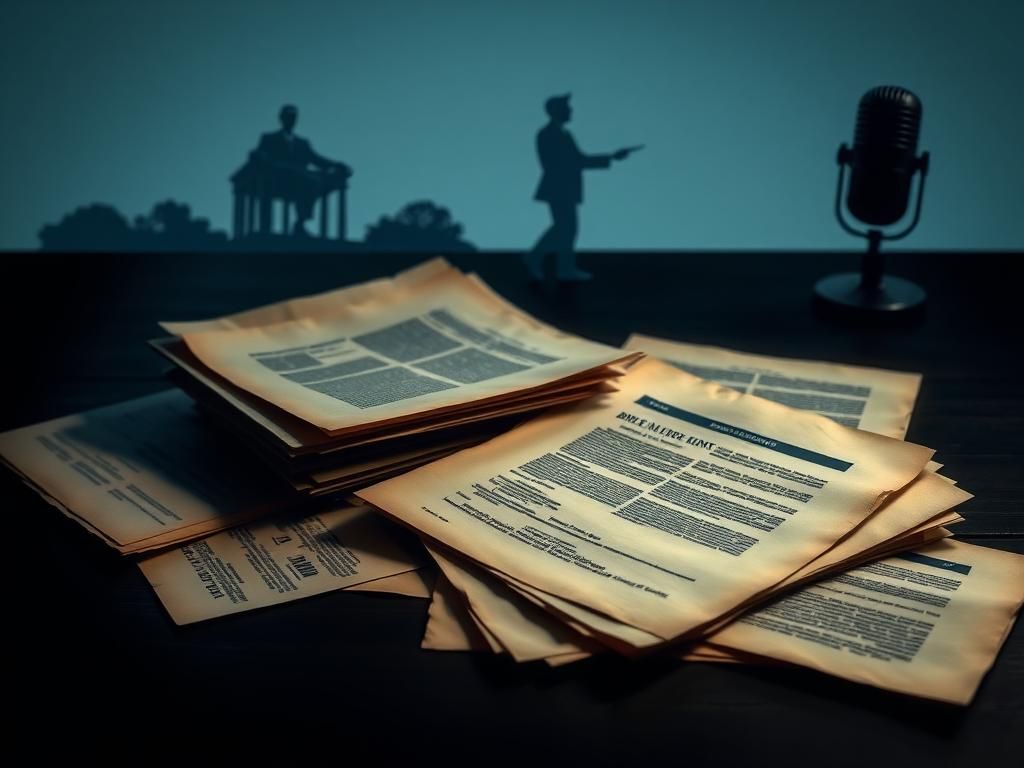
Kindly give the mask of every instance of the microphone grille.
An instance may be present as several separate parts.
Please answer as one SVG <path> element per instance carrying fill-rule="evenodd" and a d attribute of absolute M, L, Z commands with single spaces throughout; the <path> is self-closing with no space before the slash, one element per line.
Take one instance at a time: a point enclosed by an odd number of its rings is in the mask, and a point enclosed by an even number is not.
<path fill-rule="evenodd" d="M 886 85 L 873 88 L 863 95 L 859 103 L 855 127 L 854 144 L 860 147 L 884 145 L 889 148 L 916 152 L 922 112 L 921 100 L 912 92 L 899 86 Z"/>

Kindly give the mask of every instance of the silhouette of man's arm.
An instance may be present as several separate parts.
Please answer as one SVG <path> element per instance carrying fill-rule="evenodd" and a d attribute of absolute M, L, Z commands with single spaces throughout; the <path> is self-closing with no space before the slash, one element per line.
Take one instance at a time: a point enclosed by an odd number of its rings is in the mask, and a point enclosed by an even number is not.
<path fill-rule="evenodd" d="M 578 166 L 585 169 L 606 168 L 610 166 L 612 158 L 611 154 L 588 154 L 584 153 L 580 150 L 573 137 L 569 135 L 572 153 Z"/>
<path fill-rule="evenodd" d="M 306 145 L 307 151 L 307 163 L 321 169 L 325 169 L 333 166 L 334 162 L 318 153 L 313 149 L 311 144 L 307 143 Z"/>
<path fill-rule="evenodd" d="M 622 160 L 627 158 L 631 154 L 644 148 L 644 144 L 621 148 L 610 155 L 613 160 Z"/>
<path fill-rule="evenodd" d="M 321 155 L 314 150 L 309 142 L 306 143 L 308 164 L 322 170 L 338 170 L 351 175 L 351 168 L 344 163 L 332 160 Z"/>

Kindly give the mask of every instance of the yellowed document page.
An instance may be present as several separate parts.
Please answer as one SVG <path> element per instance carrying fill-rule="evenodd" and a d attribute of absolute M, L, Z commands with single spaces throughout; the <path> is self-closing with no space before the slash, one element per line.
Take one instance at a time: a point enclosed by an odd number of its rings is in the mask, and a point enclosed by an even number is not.
<path fill-rule="evenodd" d="M 442 574 L 437 578 L 428 612 L 428 619 L 421 647 L 425 649 L 451 651 L 491 651 L 491 646 L 478 630 L 468 612 L 461 603 L 462 598 Z"/>
<path fill-rule="evenodd" d="M 829 573 L 836 574 L 876 560 L 898 555 L 911 550 L 919 549 L 952 536 L 951 531 L 939 525 L 928 529 L 918 529 L 892 542 L 890 546 L 878 549 L 876 553 L 857 562 L 849 564 L 848 569 L 838 568 Z M 711 655 L 718 656 L 727 655 L 742 661 L 745 655 L 761 664 L 767 659 L 763 657 L 745 654 L 735 650 L 708 644 L 714 640 L 714 631 L 703 640 L 691 645 L 681 658 L 685 660 L 703 660 L 702 656 Z M 831 574 L 823 574 L 820 578 Z M 782 592 L 789 590 L 776 590 Z"/>
<path fill-rule="evenodd" d="M 481 568 L 468 566 L 453 556 L 448 556 L 435 547 L 428 547 L 428 551 L 452 586 L 462 594 L 473 612 L 517 662 L 537 660 L 550 656 L 579 651 L 585 640 L 562 623 L 552 622 L 544 610 L 526 601 L 513 597 L 498 578 Z"/>
<path fill-rule="evenodd" d="M 672 341 L 634 334 L 625 342 L 624 349 L 642 351 L 703 378 L 715 381 L 748 394 L 752 394 L 797 408 L 814 411 L 845 425 L 901 439 L 905 436 L 921 382 L 921 374 L 897 372 L 872 368 L 781 358 L 740 352 L 715 347 Z"/>
<path fill-rule="evenodd" d="M 316 448 L 329 440 L 323 431 L 235 386 L 205 367 L 180 340 L 157 339 L 149 342 L 151 346 L 181 369 L 193 381 L 184 383 L 187 390 L 205 395 L 213 394 L 223 402 L 224 409 L 237 416 L 241 416 L 268 433 L 287 447 L 296 451 L 308 447 Z"/>
<path fill-rule="evenodd" d="M 960 519 L 951 509 L 971 498 L 969 494 L 953 486 L 938 476 L 925 472 L 840 542 L 787 578 L 751 599 L 759 602 L 780 591 L 791 588 L 823 574 L 889 554 L 896 548 L 906 549 L 924 542 L 916 536 L 930 536 L 935 529 L 947 534 L 942 527 Z M 577 631 L 587 636 L 597 637 L 608 645 L 624 644 L 618 649 L 647 648 L 658 644 L 658 637 L 616 621 L 556 595 L 547 594 L 521 582 L 511 582 L 507 585 L 522 596 L 548 608 L 562 621 L 572 624 Z M 536 645 L 552 630 L 538 617 L 538 627 L 533 640 Z M 711 633 L 734 618 L 735 609 L 702 631 Z M 553 648 L 549 655 L 562 652 Z"/>
<path fill-rule="evenodd" d="M 628 358 L 628 354 L 615 348 L 552 332 L 493 302 L 461 281 L 446 281 L 431 290 L 403 300 L 381 299 L 344 307 L 327 320 L 306 319 L 262 327 L 184 335 L 188 347 L 202 363 L 237 386 L 322 429 L 333 432 L 492 401 L 538 389 Z"/>
<path fill-rule="evenodd" d="M 529 614 L 530 620 L 516 623 L 514 639 L 524 643 L 530 643 L 532 658 L 543 656 L 556 656 L 567 652 L 566 646 L 576 644 L 578 653 L 588 647 L 594 649 L 594 640 L 606 647 L 628 654 L 662 645 L 660 637 L 611 618 L 555 595 L 548 594 L 521 582 L 508 580 L 502 582 L 487 582 L 492 594 L 480 591 L 470 605 L 476 610 L 477 604 L 502 601 L 521 606 L 522 598 L 535 607 Z M 924 543 L 924 536 L 908 536 L 891 542 L 874 556 L 864 555 L 857 562 L 884 556 L 896 550 L 901 550 Z M 514 623 L 510 610 L 494 614 L 495 625 L 487 625 L 500 637 L 504 637 L 499 622 Z M 732 620 L 736 613 L 731 611 L 728 615 L 701 632 L 713 631 Z M 468 574 L 479 574 L 482 569 L 463 560 L 455 559 Z M 777 586 L 753 599 L 761 601 L 782 590 L 783 586 Z M 850 563 L 833 561 L 829 567 L 834 571 L 848 567 Z M 550 642 L 551 637 L 565 638 L 564 642 L 556 644 Z M 826 554 L 814 561 L 816 565 L 828 559 Z M 546 643 L 549 653 L 542 652 Z M 826 570 L 824 564 L 817 572 Z M 567 638 L 565 628 L 571 631 Z M 784 584 L 798 583 L 787 580 Z"/>
<path fill-rule="evenodd" d="M 653 360 L 640 362 L 620 381 L 620 393 L 536 419 L 489 442 L 359 492 L 359 496 L 426 535 L 499 572 L 664 639 L 676 638 L 719 616 L 799 569 L 863 521 L 887 495 L 915 479 L 931 456 L 931 449 L 840 426 L 826 418 L 741 394 Z"/>
<path fill-rule="evenodd" d="M 523 598 L 550 611 L 552 615 L 545 621 L 543 617 L 535 617 L 538 626 L 532 629 L 520 628 L 523 635 L 530 631 L 533 644 L 539 644 L 545 636 L 552 633 L 551 624 L 563 622 L 585 638 L 594 638 L 606 645 L 626 653 L 659 645 L 657 637 L 631 626 L 614 620 L 557 596 L 548 594 L 520 582 L 508 581 L 505 586 Z M 881 541 L 884 530 L 880 527 L 874 530 L 864 530 L 858 538 L 865 546 L 874 539 L 879 542 L 870 551 L 840 559 L 830 550 L 799 572 L 799 578 L 792 577 L 753 599 L 759 602 L 770 599 L 772 595 L 797 586 L 825 573 L 839 571 L 900 551 L 919 546 L 950 535 L 942 526 L 946 520 L 959 518 L 948 512 L 891 540 Z M 713 640 L 715 631 L 735 620 L 736 612 L 732 612 L 703 630 L 706 640 Z M 561 649 L 552 647 L 551 655 L 562 653 Z M 504 589 L 495 589 L 498 593 L 509 597 Z M 476 568 L 464 563 L 465 568 L 472 571 Z"/>
<path fill-rule="evenodd" d="M 958 704 L 968 704 L 986 672 L 991 666 L 1024 599 L 1024 557 L 947 539 L 921 549 L 864 566 L 805 587 L 746 615 L 714 636 L 714 644 L 815 668 L 833 675 L 895 691 Z"/>
<path fill-rule="evenodd" d="M 342 441 L 263 400 L 245 392 L 203 366 L 180 340 L 151 340 L 150 345 L 170 360 L 190 377 L 180 383 L 183 388 L 220 416 L 256 439 L 271 437 L 291 453 L 300 455 L 311 452 L 331 453 L 383 441 L 525 413 L 593 396 L 607 390 L 609 375 L 604 368 L 587 378 L 576 378 L 565 384 L 545 387 L 541 393 L 506 398 L 500 404 L 462 410 L 435 418 L 420 420 L 408 427 L 395 427 L 345 436 Z"/>
<path fill-rule="evenodd" d="M 305 517 L 241 526 L 141 561 L 138 565 L 175 622 L 185 624 L 299 599 L 414 570 L 423 564 L 398 541 L 391 523 L 380 519 L 367 506 L 329 510 Z"/>
<path fill-rule="evenodd" d="M 593 632 L 557 609 L 566 606 L 565 601 L 546 606 L 548 612 L 538 612 L 545 603 L 536 597 L 536 592 L 527 592 L 521 585 L 504 582 L 480 567 L 448 552 L 449 566 L 470 577 L 491 577 L 484 582 L 487 588 L 477 588 L 472 597 L 480 615 L 489 616 L 491 629 L 504 639 L 514 657 L 525 660 L 541 657 L 556 666 L 588 658 L 602 648 L 587 639 L 595 637 Z M 456 628 L 469 621 L 459 600 L 448 599 L 431 606 L 426 633 L 438 638 L 445 638 L 445 650 L 488 650 L 487 644 L 472 644 L 470 638 Z M 743 661 L 749 654 L 708 645 L 702 642 L 688 647 L 682 656 L 683 660 L 706 660 L 707 656 Z M 909 542 L 906 546 L 922 545 L 936 539 L 949 536 L 949 531 L 940 528 L 915 537 L 919 541 Z M 519 610 L 515 611 L 503 607 L 493 611 L 490 605 L 508 603 Z M 566 632 L 575 633 L 575 651 L 567 651 L 573 644 Z M 432 556 L 436 555 L 435 548 L 428 548 Z M 470 599 L 468 590 L 464 599 Z"/>
<path fill-rule="evenodd" d="M 913 534 L 919 529 L 931 529 L 950 524 L 960 519 L 953 510 L 974 496 L 932 472 L 923 472 L 919 477 L 888 499 L 885 504 L 863 523 L 829 549 L 778 584 L 773 585 L 773 590 L 783 589 L 841 565 L 901 537 Z"/>
<path fill-rule="evenodd" d="M 266 513 L 285 511 L 297 498 L 289 485 L 259 468 L 257 460 L 241 453 L 237 445 L 202 422 L 190 399 L 178 390 L 169 391 L 0 434 L 0 455 L 48 499 L 55 499 L 64 508 L 121 547 L 156 536 L 175 540 L 198 529 L 203 534 Z"/>

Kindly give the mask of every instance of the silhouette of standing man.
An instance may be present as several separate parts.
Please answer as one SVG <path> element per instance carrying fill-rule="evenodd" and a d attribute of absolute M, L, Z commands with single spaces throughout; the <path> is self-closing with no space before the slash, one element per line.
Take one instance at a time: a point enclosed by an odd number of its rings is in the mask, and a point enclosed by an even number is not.
<path fill-rule="evenodd" d="M 570 94 L 550 97 L 545 103 L 545 109 L 550 121 L 537 133 L 536 147 L 543 173 L 533 199 L 548 203 L 551 214 L 552 223 L 524 258 L 531 280 L 544 281 L 543 266 L 545 256 L 550 253 L 556 254 L 556 276 L 561 281 L 587 281 L 592 276 L 576 266 L 574 248 L 578 230 L 578 206 L 583 201 L 582 184 L 583 169 L 608 168 L 613 160 L 623 160 L 636 148 L 624 148 L 610 154 L 585 155 L 578 147 L 572 135 L 565 126 L 571 119 Z"/>
<path fill-rule="evenodd" d="M 279 193 L 294 203 L 297 215 L 292 234 L 308 235 L 304 225 L 312 216 L 314 203 L 322 192 L 325 175 L 340 174 L 346 177 L 351 175 L 352 171 L 345 163 L 333 161 L 315 152 L 307 139 L 298 136 L 293 132 L 298 118 L 298 109 L 293 105 L 284 105 L 279 112 L 280 130 L 262 134 L 255 154 L 274 170 L 274 185 Z"/>

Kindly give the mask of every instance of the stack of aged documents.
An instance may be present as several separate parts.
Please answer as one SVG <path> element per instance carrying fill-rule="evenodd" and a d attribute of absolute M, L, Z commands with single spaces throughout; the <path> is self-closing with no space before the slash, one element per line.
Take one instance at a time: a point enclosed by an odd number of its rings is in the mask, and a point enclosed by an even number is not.
<path fill-rule="evenodd" d="M 540 323 L 503 300 L 478 280 L 437 259 L 397 276 L 207 321 L 163 324 L 172 337 L 152 344 L 173 362 L 181 388 L 0 434 L 0 456 L 35 492 L 122 554 L 152 556 L 140 565 L 175 620 L 184 623 L 336 589 L 352 588 L 430 596 L 419 570 L 422 550 L 399 543 L 410 536 L 362 506 L 343 501 L 343 493 L 477 444 L 544 408 L 576 402 L 610 390 L 610 384 L 638 354 L 572 337 Z"/>
<path fill-rule="evenodd" d="M 162 324 L 170 336 L 150 343 L 173 364 L 177 389 L 0 434 L 0 458 L 48 502 L 122 554 L 132 555 L 175 622 L 185 624 L 337 590 L 380 591 L 431 598 L 424 648 L 487 651 L 558 666 L 610 652 L 631 656 L 659 652 L 700 662 L 797 664 L 886 689 L 962 704 L 969 702 L 1005 639 L 1024 599 L 1024 557 L 955 542 L 947 527 L 962 520 L 956 509 L 972 496 L 940 473 L 931 449 L 904 441 L 921 376 L 859 367 L 774 358 L 633 335 L 621 350 L 564 334 L 513 307 L 479 280 L 438 259 L 389 278 L 205 321 Z M 440 572 L 433 586 L 422 570 L 432 557 Z"/>
<path fill-rule="evenodd" d="M 0 456 L 44 499 L 122 554 L 143 556 L 138 564 L 177 623 L 188 623 L 339 589 L 388 592 L 426 598 L 431 592 L 420 570 L 424 564 L 420 548 L 392 524 L 362 505 L 333 500 L 297 505 L 298 497 L 289 484 L 264 471 L 259 461 L 238 450 L 235 441 L 202 419 L 185 393 L 170 391 L 0 434 Z"/>
<path fill-rule="evenodd" d="M 609 651 L 631 655 L 661 650 L 692 660 L 727 662 L 767 661 L 800 664 L 884 688 L 959 703 L 969 701 L 1004 639 L 1024 597 L 1024 558 L 948 540 L 946 526 L 961 520 L 954 509 L 971 496 L 937 473 L 930 449 L 902 441 L 920 378 L 867 369 L 778 360 L 686 345 L 653 344 L 636 336 L 628 344 L 675 363 L 643 360 L 618 382 L 618 392 L 541 416 L 488 442 L 356 494 L 419 533 L 444 575 L 435 590 L 423 645 L 435 649 L 483 649 L 558 666 Z M 697 370 L 727 386 L 696 377 L 681 369 Z"/>
<path fill-rule="evenodd" d="M 623 365 L 640 355 L 566 335 L 533 319 L 492 292 L 478 278 L 463 274 L 439 258 L 395 277 L 270 306 L 211 321 L 162 324 L 174 337 L 152 343 L 177 366 L 179 384 L 299 492 L 317 497 L 365 485 L 384 477 L 424 464 L 491 437 L 539 409 L 582 400 L 608 390 L 608 381 L 621 374 Z"/>

